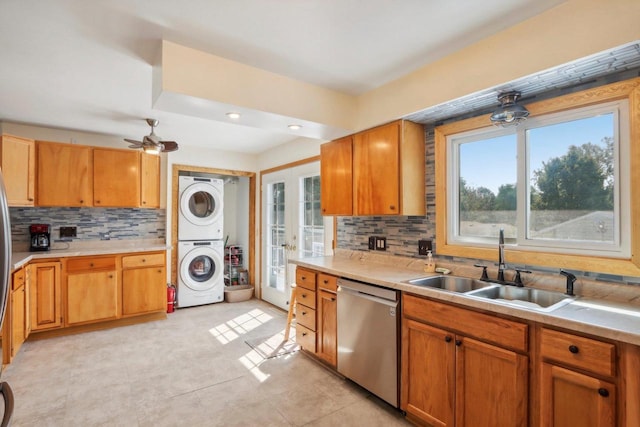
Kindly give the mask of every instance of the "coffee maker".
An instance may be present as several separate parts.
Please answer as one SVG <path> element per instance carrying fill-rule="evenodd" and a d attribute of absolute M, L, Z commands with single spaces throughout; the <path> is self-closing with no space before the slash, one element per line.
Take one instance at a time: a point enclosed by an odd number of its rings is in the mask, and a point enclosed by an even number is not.
<path fill-rule="evenodd" d="M 30 243 L 30 251 L 48 251 L 50 248 L 50 224 L 31 224 L 30 227 L 30 232 L 31 236 Z"/>

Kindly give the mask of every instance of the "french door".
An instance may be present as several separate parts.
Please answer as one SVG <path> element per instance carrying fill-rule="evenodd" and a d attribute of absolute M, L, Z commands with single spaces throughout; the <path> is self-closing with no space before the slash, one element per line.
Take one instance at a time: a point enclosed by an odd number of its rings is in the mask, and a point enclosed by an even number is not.
<path fill-rule="evenodd" d="M 289 304 L 291 284 L 295 279 L 295 266 L 288 264 L 288 259 L 294 256 L 300 258 L 332 254 L 331 243 L 333 232 L 333 221 L 331 217 L 324 218 L 321 214 L 320 205 L 320 168 L 318 161 L 265 174 L 262 179 L 263 202 L 262 211 L 262 228 L 263 232 L 262 245 L 262 299 L 286 310 Z"/>

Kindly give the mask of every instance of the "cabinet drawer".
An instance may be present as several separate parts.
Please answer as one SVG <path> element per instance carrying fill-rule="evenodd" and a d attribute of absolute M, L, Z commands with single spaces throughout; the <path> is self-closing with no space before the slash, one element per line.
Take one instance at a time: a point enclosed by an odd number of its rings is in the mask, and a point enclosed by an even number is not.
<path fill-rule="evenodd" d="M 338 277 L 322 273 L 318 273 L 317 280 L 318 289 L 319 288 L 333 292 L 337 292 L 337 283 Z"/>
<path fill-rule="evenodd" d="M 296 282 L 297 286 L 303 287 L 315 291 L 316 287 L 316 273 L 312 271 L 307 270 L 300 268 L 296 268 Z"/>
<path fill-rule="evenodd" d="M 461 333 L 490 343 L 524 352 L 528 350 L 528 325 L 491 315 L 477 312 L 403 293 L 403 316 L 412 318 L 449 330 Z"/>
<path fill-rule="evenodd" d="M 71 258 L 67 260 L 67 272 L 80 271 L 86 271 L 108 269 L 113 270 L 116 266 L 116 257 L 103 257 L 99 258 Z"/>
<path fill-rule="evenodd" d="M 541 354 L 543 358 L 588 371 L 598 374 L 609 376 L 614 376 L 616 372 L 615 360 L 616 354 L 615 345 L 589 338 L 578 336 L 571 334 L 543 328 L 541 332 Z"/>
<path fill-rule="evenodd" d="M 305 288 L 297 287 L 296 290 L 296 303 L 301 304 L 312 309 L 316 309 L 316 292 Z"/>
<path fill-rule="evenodd" d="M 15 271 L 12 276 L 12 290 L 16 290 L 25 285 L 25 272 L 24 268 L 19 270 Z"/>
<path fill-rule="evenodd" d="M 303 326 L 298 323 L 296 326 L 296 342 L 302 347 L 306 350 L 315 353 L 316 351 L 316 336 L 315 332 Z"/>
<path fill-rule="evenodd" d="M 165 259 L 165 254 L 159 253 L 157 254 L 144 254 L 140 255 L 124 256 L 122 259 L 122 264 L 123 268 L 133 268 L 151 266 L 159 266 L 164 265 Z"/>
<path fill-rule="evenodd" d="M 312 309 L 300 304 L 296 305 L 296 324 L 301 325 L 313 331 L 317 330 L 316 329 L 316 310 Z"/>

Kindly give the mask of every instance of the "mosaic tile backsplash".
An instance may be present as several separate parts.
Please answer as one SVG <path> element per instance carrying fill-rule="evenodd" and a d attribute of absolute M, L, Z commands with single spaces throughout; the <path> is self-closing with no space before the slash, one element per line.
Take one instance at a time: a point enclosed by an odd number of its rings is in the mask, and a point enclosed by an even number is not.
<path fill-rule="evenodd" d="M 112 208 L 10 208 L 11 230 L 13 243 L 29 243 L 29 225 L 35 223 L 51 224 L 51 242 L 68 241 L 115 240 L 138 239 L 166 239 L 166 209 Z M 61 226 L 77 226 L 77 237 L 60 239 L 59 232 Z"/>

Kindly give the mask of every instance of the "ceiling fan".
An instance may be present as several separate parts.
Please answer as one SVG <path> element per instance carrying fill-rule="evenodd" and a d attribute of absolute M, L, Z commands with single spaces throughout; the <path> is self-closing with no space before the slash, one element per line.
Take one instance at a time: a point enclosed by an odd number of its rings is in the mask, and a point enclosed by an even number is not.
<path fill-rule="evenodd" d="M 124 140 L 130 143 L 129 148 L 136 149 L 142 148 L 146 153 L 153 154 L 157 154 L 161 152 L 170 152 L 178 150 L 178 144 L 174 141 L 164 141 L 154 133 L 154 128 L 158 125 L 159 121 L 156 119 L 147 118 L 146 121 L 151 128 L 151 133 L 143 138 L 142 141 L 139 141 L 126 138 Z"/>

